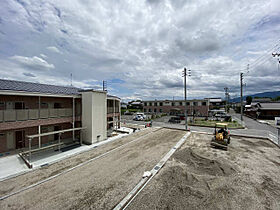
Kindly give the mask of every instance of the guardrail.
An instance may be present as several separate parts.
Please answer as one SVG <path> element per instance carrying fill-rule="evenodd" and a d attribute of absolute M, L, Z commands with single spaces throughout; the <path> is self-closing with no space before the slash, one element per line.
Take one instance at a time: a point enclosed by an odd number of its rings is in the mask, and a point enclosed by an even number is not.
<path fill-rule="evenodd" d="M 278 136 L 273 133 L 269 131 L 268 132 L 267 136 L 269 140 L 270 140 L 279 146 L 280 146 L 280 144 L 279 133 Z"/>
<path fill-rule="evenodd" d="M 56 109 L 32 109 L 12 110 L 0 110 L 0 123 L 3 122 L 8 122 L 21 121 L 30 120 L 43 119 L 52 118 L 67 117 L 71 117 L 72 115 L 72 109 L 70 108 L 60 108 Z"/>
<path fill-rule="evenodd" d="M 117 107 L 115 107 L 115 111 L 114 112 L 114 107 L 107 107 L 107 114 L 115 113 L 119 113 L 119 108 Z"/>

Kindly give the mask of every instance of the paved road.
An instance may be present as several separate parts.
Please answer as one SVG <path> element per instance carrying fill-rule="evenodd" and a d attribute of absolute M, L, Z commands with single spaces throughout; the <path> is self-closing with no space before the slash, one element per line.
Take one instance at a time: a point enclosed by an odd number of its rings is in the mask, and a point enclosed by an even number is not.
<path fill-rule="evenodd" d="M 252 119 L 245 116 L 243 116 L 243 119 L 247 128 L 249 129 L 262 130 L 266 130 L 272 132 L 273 134 L 276 130 L 275 128 L 271 126 L 266 124 L 260 123 L 257 121 Z M 240 114 L 235 114 L 237 113 L 233 114 L 231 114 L 239 119 L 241 118 Z"/>
<path fill-rule="evenodd" d="M 270 133 L 274 135 L 275 136 L 277 136 L 277 129 L 269 125 L 263 124 L 245 116 L 243 117 L 245 123 L 246 129 L 237 129 L 231 130 L 231 134 L 235 134 L 254 135 L 263 137 L 267 137 Z M 180 124 L 174 124 L 168 123 L 168 118 L 169 120 L 170 116 L 166 116 L 161 118 L 153 120 L 153 126 L 164 127 L 176 128 L 183 129 L 185 128 L 185 126 Z M 213 128 L 202 127 L 194 126 L 189 126 L 190 130 L 192 131 L 213 132 Z M 144 125 L 148 122 L 138 121 L 134 121 L 128 117 L 126 117 L 126 122 L 131 123 Z M 232 114 L 232 117 L 233 116 L 240 119 L 240 114 Z"/>

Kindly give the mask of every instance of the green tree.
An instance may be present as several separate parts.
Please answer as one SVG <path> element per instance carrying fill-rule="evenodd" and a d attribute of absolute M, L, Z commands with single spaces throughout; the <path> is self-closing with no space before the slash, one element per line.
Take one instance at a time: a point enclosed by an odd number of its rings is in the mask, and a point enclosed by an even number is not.
<path fill-rule="evenodd" d="M 247 96 L 246 99 L 246 103 L 247 105 L 251 104 L 252 100 L 252 97 L 251 96 Z"/>
<path fill-rule="evenodd" d="M 278 96 L 274 98 L 273 97 L 272 101 L 280 101 L 280 96 Z"/>

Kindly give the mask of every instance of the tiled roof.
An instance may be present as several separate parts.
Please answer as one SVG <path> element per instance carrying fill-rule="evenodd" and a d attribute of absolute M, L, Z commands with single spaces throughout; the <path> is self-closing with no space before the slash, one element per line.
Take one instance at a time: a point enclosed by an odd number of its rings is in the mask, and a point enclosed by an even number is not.
<path fill-rule="evenodd" d="M 280 110 L 280 103 L 275 102 L 273 103 L 260 103 L 261 109 L 264 110 Z"/>
<path fill-rule="evenodd" d="M 43 93 L 54 94 L 73 95 L 78 95 L 81 89 L 74 87 L 68 87 L 62 86 L 50 85 L 37 83 L 18 81 L 10 80 L 6 80 L 0 79 L 0 92 L 1 90 L 14 91 L 21 91 L 30 92 Z"/>

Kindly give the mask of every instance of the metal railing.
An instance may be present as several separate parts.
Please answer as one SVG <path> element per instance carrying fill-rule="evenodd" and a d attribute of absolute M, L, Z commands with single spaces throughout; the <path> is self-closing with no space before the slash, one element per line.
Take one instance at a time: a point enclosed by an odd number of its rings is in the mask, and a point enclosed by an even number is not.
<path fill-rule="evenodd" d="M 107 107 L 107 114 L 113 113 L 119 113 L 119 107 L 115 107 L 115 112 L 114 111 L 114 107 Z"/>
<path fill-rule="evenodd" d="M 21 121 L 30 120 L 43 119 L 54 118 L 67 117 L 71 117 L 72 115 L 72 109 L 70 108 L 59 108 L 57 109 L 32 109 L 12 110 L 0 110 L 0 122 L 8 122 Z"/>
<path fill-rule="evenodd" d="M 275 128 L 275 132 L 268 131 L 267 134 L 267 138 L 269 139 L 276 144 L 280 146 L 280 131 Z"/>

